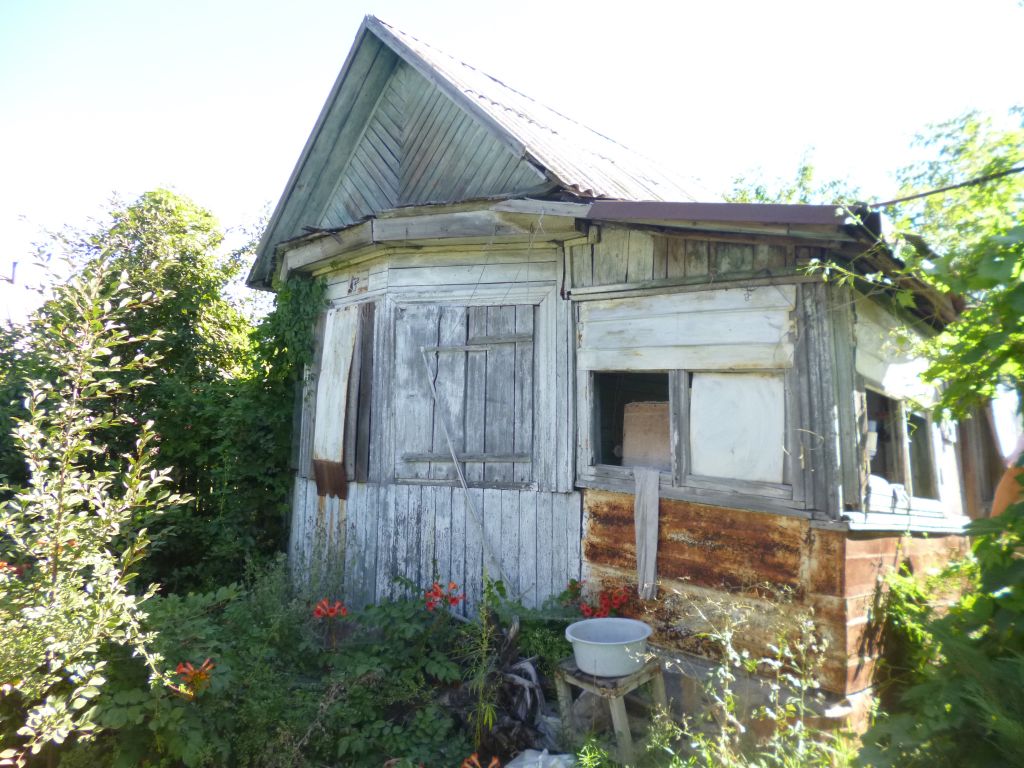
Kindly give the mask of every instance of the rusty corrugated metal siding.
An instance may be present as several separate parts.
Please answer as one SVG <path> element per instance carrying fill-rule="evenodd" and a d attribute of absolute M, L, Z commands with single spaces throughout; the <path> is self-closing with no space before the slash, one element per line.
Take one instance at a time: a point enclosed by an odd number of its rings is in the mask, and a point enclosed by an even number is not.
<path fill-rule="evenodd" d="M 903 538 L 900 534 L 864 534 L 811 527 L 810 520 L 666 499 L 659 503 L 658 569 L 659 599 L 640 604 L 638 616 L 654 624 L 656 645 L 706 655 L 714 650 L 703 635 L 710 627 L 694 606 L 715 606 L 720 613 L 742 618 L 736 646 L 762 656 L 780 630 L 800 615 L 812 611 L 818 632 L 829 642 L 820 676 L 823 689 L 847 695 L 871 685 L 880 648 L 880 627 L 875 619 L 882 574 L 908 560 L 917 572 L 966 552 L 966 538 L 957 535 Z M 584 565 L 593 589 L 635 584 L 636 574 L 632 495 L 587 489 L 584 494 L 586 526 L 583 545 Z"/>

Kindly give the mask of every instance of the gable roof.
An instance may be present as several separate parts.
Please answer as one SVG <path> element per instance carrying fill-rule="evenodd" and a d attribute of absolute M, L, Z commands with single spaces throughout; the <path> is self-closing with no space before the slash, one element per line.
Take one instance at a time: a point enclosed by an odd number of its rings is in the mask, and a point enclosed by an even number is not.
<path fill-rule="evenodd" d="M 313 229 L 338 229 L 393 207 L 498 197 L 567 195 L 584 199 L 689 201 L 695 198 L 651 161 L 471 67 L 373 17 L 367 16 L 258 246 L 257 257 L 247 281 L 255 287 L 269 287 L 275 246 Z"/>

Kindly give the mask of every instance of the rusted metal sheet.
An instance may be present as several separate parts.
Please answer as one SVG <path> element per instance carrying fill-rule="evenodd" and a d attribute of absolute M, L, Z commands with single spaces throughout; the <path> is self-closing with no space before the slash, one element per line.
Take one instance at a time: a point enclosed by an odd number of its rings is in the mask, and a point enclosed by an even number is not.
<path fill-rule="evenodd" d="M 756 592 L 764 584 L 795 589 L 800 588 L 801 558 L 806 522 L 800 519 L 776 515 L 759 514 L 688 502 L 661 499 L 659 506 L 660 519 L 657 568 L 659 577 L 682 579 L 699 586 Z M 635 550 L 633 530 L 633 497 L 623 494 L 600 491 L 587 491 L 585 501 L 589 524 L 584 543 L 584 553 L 589 562 L 635 572 Z"/>
<path fill-rule="evenodd" d="M 314 477 L 319 497 L 329 496 L 344 499 L 347 495 L 348 480 L 343 462 L 330 461 L 321 459 L 313 459 Z"/>
<path fill-rule="evenodd" d="M 905 562 L 917 573 L 966 553 L 966 538 L 958 536 L 905 537 L 899 534 L 863 533 L 814 528 L 808 520 L 664 499 L 660 500 L 657 572 L 659 585 L 657 600 L 638 602 L 631 610 L 656 629 L 652 641 L 662 647 L 714 657 L 717 649 L 706 633 L 736 621 L 736 646 L 756 656 L 764 655 L 786 627 L 792 628 L 800 617 L 812 615 L 818 634 L 827 642 L 819 679 L 824 689 L 844 696 L 870 687 L 881 648 L 878 605 L 885 573 Z M 587 489 L 583 495 L 587 524 L 583 542 L 584 568 L 591 590 L 636 585 L 636 569 L 632 495 Z"/>

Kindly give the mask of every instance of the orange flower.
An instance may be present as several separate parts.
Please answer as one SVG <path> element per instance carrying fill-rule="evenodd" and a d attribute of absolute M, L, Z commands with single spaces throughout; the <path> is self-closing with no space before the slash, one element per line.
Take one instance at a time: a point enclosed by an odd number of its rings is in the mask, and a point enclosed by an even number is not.
<path fill-rule="evenodd" d="M 212 671 L 215 666 L 209 657 L 199 667 L 195 667 L 189 662 L 182 662 L 178 664 L 175 671 L 182 678 L 182 682 L 187 689 L 193 696 L 204 690 L 209 684 Z"/>

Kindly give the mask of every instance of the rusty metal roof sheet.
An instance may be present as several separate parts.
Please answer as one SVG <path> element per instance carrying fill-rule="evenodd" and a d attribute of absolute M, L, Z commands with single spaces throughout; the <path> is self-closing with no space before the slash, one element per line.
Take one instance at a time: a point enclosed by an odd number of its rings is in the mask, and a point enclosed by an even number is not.
<path fill-rule="evenodd" d="M 685 184 L 662 171 L 656 163 L 515 90 L 498 80 L 371 16 L 364 24 L 425 76 L 454 91 L 471 110 L 495 126 L 560 186 L 579 197 L 630 200 L 695 201 L 695 197 L 685 189 Z"/>

